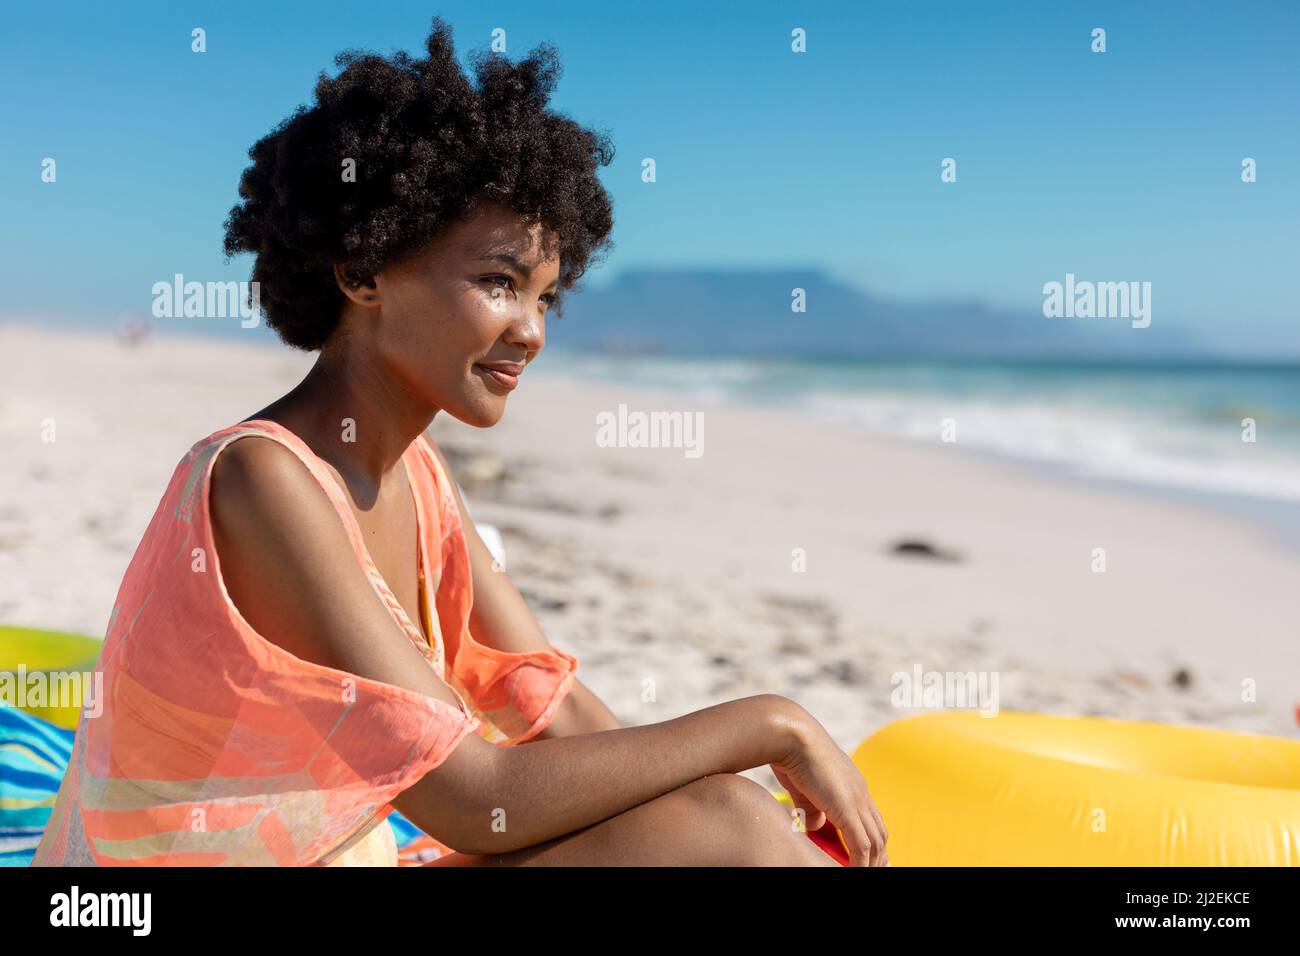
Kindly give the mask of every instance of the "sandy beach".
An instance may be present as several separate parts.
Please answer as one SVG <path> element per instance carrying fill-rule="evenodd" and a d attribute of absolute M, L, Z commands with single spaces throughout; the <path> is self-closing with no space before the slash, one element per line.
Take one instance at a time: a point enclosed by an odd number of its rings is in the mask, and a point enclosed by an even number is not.
<path fill-rule="evenodd" d="M 521 383 L 500 426 L 481 431 L 440 416 L 430 432 L 448 457 L 476 519 L 501 529 L 511 575 L 554 644 L 580 657 L 580 677 L 627 723 L 651 723 L 736 697 L 771 691 L 799 700 L 847 750 L 888 721 L 917 711 L 892 703 L 893 674 L 938 671 L 996 674 L 999 708 L 1155 720 L 1296 736 L 1300 680 L 1294 609 L 1300 586 L 1300 559 L 1255 524 L 1153 494 L 1085 484 L 938 443 L 922 446 L 759 409 L 682 403 L 675 396 L 565 378 L 563 357 L 544 355 Z M 102 635 L 122 575 L 175 465 L 193 442 L 252 413 L 296 383 L 314 358 L 279 346 L 161 336 L 129 348 L 109 335 L 0 325 L 0 444 L 0 621 Z M 680 448 L 599 447 L 596 418 L 622 404 L 633 410 L 679 410 L 703 414 L 702 454 L 691 458 Z M 1098 548 L 1105 550 L 1106 571 L 1094 571 Z"/>

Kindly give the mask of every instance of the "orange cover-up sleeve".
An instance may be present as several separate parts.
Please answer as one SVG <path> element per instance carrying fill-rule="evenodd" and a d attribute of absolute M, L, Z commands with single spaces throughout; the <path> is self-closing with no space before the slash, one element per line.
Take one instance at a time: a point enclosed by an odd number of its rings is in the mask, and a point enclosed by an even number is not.
<path fill-rule="evenodd" d="M 467 552 L 444 563 L 441 585 L 436 596 L 439 617 L 444 623 L 443 635 L 446 657 L 446 681 L 459 693 L 480 723 L 478 733 L 491 742 L 512 745 L 529 740 L 544 730 L 573 686 L 578 658 L 548 644 L 549 650 L 524 652 L 506 652 L 480 643 L 473 638 L 468 623 L 473 593 Z M 446 546 L 465 552 L 464 538 L 457 534 Z"/>
<path fill-rule="evenodd" d="M 448 678 L 467 701 L 479 723 L 478 733 L 493 743 L 512 745 L 532 739 L 549 725 L 563 700 L 572 688 L 578 659 L 560 650 L 517 653 L 502 652 L 475 642 L 466 629 L 453 659 L 449 655 Z"/>
<path fill-rule="evenodd" d="M 478 734 L 493 743 L 512 745 L 531 739 L 548 726 L 574 682 L 579 659 L 549 644 L 547 651 L 507 652 L 476 642 L 468 625 L 473 598 L 472 576 L 467 545 L 450 481 L 431 449 L 423 449 L 438 486 L 434 492 L 441 531 L 441 576 L 435 598 L 444 641 L 447 682 L 458 692 L 479 721 Z"/>

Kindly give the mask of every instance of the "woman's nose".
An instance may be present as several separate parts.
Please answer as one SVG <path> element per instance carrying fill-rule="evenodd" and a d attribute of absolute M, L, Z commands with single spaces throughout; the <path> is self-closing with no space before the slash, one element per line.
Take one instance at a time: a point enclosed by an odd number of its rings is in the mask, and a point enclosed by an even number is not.
<path fill-rule="evenodd" d="M 520 346 L 530 353 L 538 351 L 544 346 L 545 338 L 545 315 L 536 310 L 522 305 L 521 310 L 522 314 L 511 325 L 506 334 L 510 344 Z"/>

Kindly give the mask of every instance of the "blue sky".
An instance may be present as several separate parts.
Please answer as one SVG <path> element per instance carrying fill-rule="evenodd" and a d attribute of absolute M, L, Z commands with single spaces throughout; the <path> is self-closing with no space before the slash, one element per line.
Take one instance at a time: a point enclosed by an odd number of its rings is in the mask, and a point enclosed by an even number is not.
<path fill-rule="evenodd" d="M 875 294 L 906 299 L 961 298 L 1029 311 L 1041 308 L 1043 284 L 1072 272 L 1082 279 L 1151 281 L 1156 312 L 1234 351 L 1300 353 L 1300 302 L 1294 288 L 1300 241 L 1300 3 L 724 3 L 255 3 L 26 4 L 6 11 L 0 34 L 0 209 L 7 295 L 0 316 L 112 320 L 129 310 L 148 312 L 152 284 L 177 272 L 200 279 L 248 278 L 248 259 L 223 262 L 221 234 L 250 145 L 310 95 L 315 78 L 342 48 L 419 51 L 434 12 L 451 22 L 462 61 L 502 26 L 515 59 L 544 39 L 558 46 L 565 70 L 551 105 L 612 134 L 618 158 L 601 174 L 616 203 L 615 251 L 592 285 L 637 266 L 812 267 Z M 48 155 L 58 161 L 58 182 L 41 183 L 39 164 Z M 190 30 L 206 28 L 208 53 L 190 52 Z M 790 52 L 793 27 L 807 29 L 808 53 Z M 957 183 L 940 183 L 940 161 L 957 159 Z M 1258 161 L 1258 183 L 1241 183 L 1242 158 Z M 1107 53 L 1090 52 L 1092 28 L 1107 29 Z M 641 159 L 656 159 L 658 182 L 641 182 Z"/>

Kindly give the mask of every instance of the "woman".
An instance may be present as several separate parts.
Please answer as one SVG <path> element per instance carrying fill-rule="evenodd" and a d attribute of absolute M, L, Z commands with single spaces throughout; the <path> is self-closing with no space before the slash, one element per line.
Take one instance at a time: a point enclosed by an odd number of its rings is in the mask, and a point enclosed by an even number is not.
<path fill-rule="evenodd" d="M 440 411 L 479 428 L 496 424 L 523 372 L 543 349 L 546 314 L 609 244 L 612 206 L 595 172 L 613 158 L 609 142 L 545 107 L 559 68 L 546 44 L 518 65 L 497 54 L 475 57 L 475 85 L 457 67 L 447 25 L 435 17 L 424 60 L 344 53 L 339 77 L 319 79 L 315 107 L 299 110 L 253 148 L 227 228 L 226 253 L 251 252 L 266 318 L 287 344 L 321 353 L 303 382 L 263 410 L 198 442 L 179 465 L 123 581 L 103 651 L 103 717 L 86 718 L 34 865 L 396 864 L 392 833 L 383 821 L 394 806 L 434 838 L 442 853 L 433 865 L 834 865 L 765 789 L 737 772 L 769 763 L 815 831 L 829 819 L 840 830 L 855 865 L 886 865 L 885 828 L 857 769 L 805 709 L 772 694 L 732 701 L 662 723 L 625 729 L 575 675 L 578 660 L 550 645 L 473 528 L 444 462 L 423 434 Z"/>

